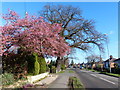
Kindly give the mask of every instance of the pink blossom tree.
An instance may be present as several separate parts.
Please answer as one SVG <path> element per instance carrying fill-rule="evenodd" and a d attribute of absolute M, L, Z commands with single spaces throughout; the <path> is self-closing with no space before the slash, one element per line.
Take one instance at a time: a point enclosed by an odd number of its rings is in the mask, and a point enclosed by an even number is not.
<path fill-rule="evenodd" d="M 16 12 L 9 10 L 8 9 L 9 13 L 8 14 L 4 14 L 3 17 L 3 18 L 6 22 L 7 23 L 3 26 L 0 26 L 1 35 L 0 36 L 2 38 L 1 40 L 1 44 L 0 48 L 2 48 L 0 52 L 1 56 L 4 53 L 8 54 L 10 47 L 14 46 L 21 47 L 22 47 L 23 50 L 33 53 L 38 53 L 40 55 L 59 56 L 63 56 L 65 55 L 69 52 L 70 48 L 69 45 L 65 42 L 64 38 L 59 35 L 59 34 L 62 29 L 61 24 L 56 24 L 58 23 L 52 24 L 46 22 L 40 17 L 31 16 L 26 13 L 26 16 L 24 18 L 20 18 L 20 17 Z"/>

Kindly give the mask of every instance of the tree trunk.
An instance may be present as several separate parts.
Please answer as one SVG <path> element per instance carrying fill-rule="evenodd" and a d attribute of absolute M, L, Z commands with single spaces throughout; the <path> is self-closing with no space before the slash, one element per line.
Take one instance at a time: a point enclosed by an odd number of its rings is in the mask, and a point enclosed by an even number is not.
<path fill-rule="evenodd" d="M 61 70 L 61 61 L 60 57 L 57 57 L 56 64 L 57 62 L 57 69 L 56 67 L 57 72 L 60 72 Z"/>

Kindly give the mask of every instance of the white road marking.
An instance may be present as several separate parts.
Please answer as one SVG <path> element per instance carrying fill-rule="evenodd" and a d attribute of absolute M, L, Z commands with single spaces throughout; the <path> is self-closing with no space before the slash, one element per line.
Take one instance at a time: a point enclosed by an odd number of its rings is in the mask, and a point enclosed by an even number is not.
<path fill-rule="evenodd" d="M 89 74 L 95 77 L 98 77 L 94 74 Z"/>
<path fill-rule="evenodd" d="M 115 84 L 115 83 L 108 80 L 100 77 L 100 79 L 101 79 L 110 83 Z"/>
<path fill-rule="evenodd" d="M 99 77 L 101 79 L 110 83 L 115 84 L 115 83 L 103 78 Z M 95 77 L 98 77 L 94 74 L 89 74 Z"/>

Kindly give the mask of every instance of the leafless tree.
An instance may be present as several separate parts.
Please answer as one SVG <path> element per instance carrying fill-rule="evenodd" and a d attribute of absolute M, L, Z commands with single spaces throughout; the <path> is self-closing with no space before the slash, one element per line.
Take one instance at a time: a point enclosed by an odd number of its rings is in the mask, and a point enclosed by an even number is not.
<path fill-rule="evenodd" d="M 43 7 L 42 11 L 39 12 L 40 16 L 43 16 L 46 21 L 52 24 L 54 23 L 58 23 L 62 24 L 62 28 L 63 28 L 60 34 L 60 35 L 64 37 L 64 38 L 71 48 L 77 48 L 84 51 L 88 51 L 91 50 L 92 45 L 97 45 L 100 51 L 103 52 L 104 50 L 104 49 L 103 45 L 105 40 L 106 40 L 106 36 L 105 35 L 101 33 L 96 30 L 95 29 L 94 21 L 92 20 L 88 20 L 83 18 L 81 14 L 81 10 L 78 8 L 71 6 L 55 5 L 48 4 Z M 59 59 L 60 59 L 60 57 L 56 58 Z"/>
<path fill-rule="evenodd" d="M 66 42 L 68 42 L 70 46 L 70 47 L 75 48 L 77 48 L 81 50 L 86 51 L 90 50 L 92 45 L 97 45 L 99 49 L 99 50 L 103 51 L 104 50 L 103 45 L 104 41 L 106 40 L 106 36 L 105 35 L 101 33 L 96 30 L 95 29 L 94 22 L 93 20 L 89 20 L 85 19 L 81 16 L 81 10 L 78 8 L 71 6 L 56 5 L 52 5 L 48 4 L 49 5 L 45 5 L 42 12 L 40 12 L 40 15 L 42 15 L 46 21 L 47 21 L 52 24 L 54 23 L 58 23 L 62 24 L 63 29 L 60 34 L 65 38 Z"/>
<path fill-rule="evenodd" d="M 100 56 L 96 55 L 91 55 L 89 56 L 88 56 L 84 59 L 86 59 L 88 63 L 94 63 L 100 61 Z"/>

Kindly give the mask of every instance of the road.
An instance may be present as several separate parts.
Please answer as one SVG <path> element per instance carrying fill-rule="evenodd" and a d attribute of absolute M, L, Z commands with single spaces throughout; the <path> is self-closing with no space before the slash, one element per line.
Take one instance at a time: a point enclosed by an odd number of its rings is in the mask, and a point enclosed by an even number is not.
<path fill-rule="evenodd" d="M 73 76 L 77 76 L 77 74 L 75 73 L 69 73 L 69 69 L 67 69 L 67 71 L 66 69 L 64 73 L 59 73 L 58 76 L 59 74 L 58 78 L 49 85 L 48 88 L 52 88 L 54 90 L 53 88 L 57 88 L 57 89 L 61 90 L 60 88 L 62 88 L 62 90 L 67 90 L 69 90 L 66 88 L 69 88 L 68 85 L 69 80 L 68 82 L 69 78 L 69 77 Z"/>
<path fill-rule="evenodd" d="M 114 90 L 114 89 L 117 90 L 120 90 L 120 88 L 118 89 L 118 87 L 118 86 L 120 83 L 118 84 L 118 80 L 120 80 L 120 78 L 110 76 L 102 74 L 97 73 L 99 72 L 94 72 L 90 71 L 77 69 L 73 69 L 75 72 L 76 70 L 76 74 L 77 72 L 79 79 L 80 77 L 81 82 L 83 83 L 85 88 L 100 88 L 98 89 L 103 90 L 105 88 L 110 88 L 107 90 L 109 90 L 113 89 Z M 116 88 L 117 88 L 117 89 L 115 89 Z"/>

